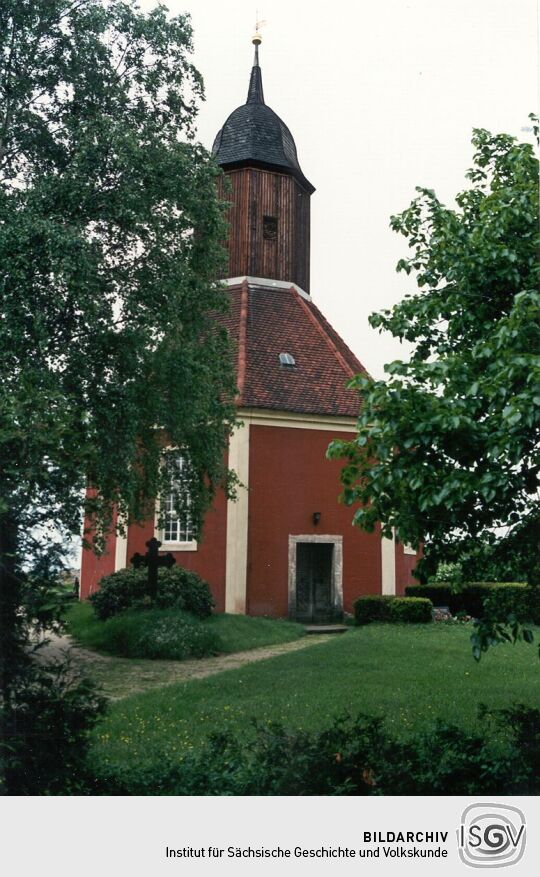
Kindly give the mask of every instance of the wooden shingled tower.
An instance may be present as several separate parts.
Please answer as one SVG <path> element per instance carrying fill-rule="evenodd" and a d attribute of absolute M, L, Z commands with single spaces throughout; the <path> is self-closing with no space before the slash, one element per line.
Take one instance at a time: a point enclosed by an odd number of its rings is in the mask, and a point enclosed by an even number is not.
<path fill-rule="evenodd" d="M 249 276 L 293 282 L 309 293 L 310 249 L 310 196 L 315 190 L 301 170 L 293 137 L 289 129 L 274 111 L 265 104 L 257 38 L 256 34 L 254 63 L 252 69 L 246 102 L 231 113 L 215 138 L 213 152 L 231 186 L 231 192 L 220 191 L 221 196 L 231 201 L 230 224 L 228 278 Z"/>

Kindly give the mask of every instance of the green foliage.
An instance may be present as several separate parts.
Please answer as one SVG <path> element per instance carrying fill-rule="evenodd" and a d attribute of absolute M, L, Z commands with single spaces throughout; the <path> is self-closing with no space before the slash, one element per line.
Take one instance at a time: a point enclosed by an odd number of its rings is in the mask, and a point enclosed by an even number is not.
<path fill-rule="evenodd" d="M 183 450 L 188 463 L 180 492 L 190 497 L 190 516 L 196 534 L 218 486 L 232 493 L 234 480 L 226 471 L 223 454 L 234 422 L 235 368 L 227 335 L 216 327 L 214 315 L 227 309 L 227 293 L 215 280 L 223 264 L 224 218 L 216 192 L 217 166 L 194 138 L 194 124 L 203 84 L 190 59 L 192 36 L 188 16 L 171 17 L 161 4 L 146 14 L 131 0 L 36 0 L 32 3 L 7 0 L 0 5 L 0 466 L 0 687 L 6 709 L 15 711 L 20 692 L 38 677 L 29 649 L 29 612 L 32 605 L 43 630 L 56 624 L 57 609 L 39 575 L 28 576 L 28 568 L 58 552 L 49 535 L 79 536 L 87 478 L 92 487 L 83 508 L 99 549 L 119 509 L 118 526 L 149 515 L 148 499 L 164 495 L 170 488 L 172 469 L 160 465 L 164 442 Z M 35 702 L 47 714 L 47 698 Z"/>
<path fill-rule="evenodd" d="M 353 608 L 355 624 L 360 625 L 369 623 L 373 621 L 387 621 L 389 618 L 389 602 L 393 599 L 391 596 L 371 595 L 366 595 L 356 599 L 353 604 Z"/>
<path fill-rule="evenodd" d="M 177 608 L 153 609 L 146 607 L 144 611 L 125 611 L 104 621 L 100 621 L 88 603 L 83 602 L 69 608 L 67 615 L 68 631 L 81 645 L 111 654 L 129 657 L 153 658 L 181 660 L 187 657 L 202 657 L 206 655 L 231 653 L 273 644 L 292 641 L 304 635 L 305 629 L 302 625 L 280 620 L 221 614 L 199 619 Z"/>
<path fill-rule="evenodd" d="M 396 597 L 391 602 L 389 606 L 390 612 L 390 621 L 397 623 L 401 622 L 412 623 L 424 623 L 432 621 L 432 615 L 433 605 L 431 601 L 425 598 L 405 597 Z"/>
<path fill-rule="evenodd" d="M 477 582 L 459 585 L 439 582 L 428 585 L 408 586 L 405 592 L 410 596 L 425 596 L 432 600 L 434 604 L 447 606 L 453 615 L 462 613 L 473 618 L 473 632 L 470 637 L 473 656 L 479 662 L 482 655 L 492 647 L 501 644 L 522 641 L 532 645 L 534 638 L 534 633 L 528 625 L 540 623 L 540 587 L 521 583 Z M 540 658 L 540 644 L 538 651 Z"/>
<path fill-rule="evenodd" d="M 95 513 L 97 527 L 109 524 L 113 502 L 119 504 L 122 517 L 143 518 L 147 499 L 166 491 L 171 473 L 159 465 L 164 433 L 171 445 L 185 449 L 191 465 L 182 488 L 191 496 L 190 514 L 196 531 L 218 485 L 224 482 L 223 452 L 234 417 L 234 373 L 226 335 L 217 329 L 212 315 L 227 308 L 227 294 L 215 281 L 223 262 L 224 220 L 215 185 L 219 170 L 194 137 L 194 123 L 202 88 L 201 78 L 189 60 L 193 38 L 188 16 L 170 17 L 162 5 L 145 14 L 130 0 L 51 0 L 26 5 L 11 0 L 2 6 L 0 69 L 0 242 L 2 321 L 0 368 L 2 373 L 0 455 L 4 474 L 0 509 L 31 529 L 39 515 L 79 533 L 81 489 L 87 477 L 96 488 L 86 511 Z"/>
<path fill-rule="evenodd" d="M 161 608 L 172 607 L 183 610 L 201 618 L 207 617 L 211 614 L 214 601 L 208 584 L 195 573 L 178 566 L 168 569 L 159 569 L 158 574 L 158 587 L 155 602 L 151 601 L 148 593 L 147 570 L 125 569 L 101 578 L 99 590 L 89 598 L 99 619 L 104 620 L 132 608 Z"/>
<path fill-rule="evenodd" d="M 509 643 L 515 644 L 521 641 L 531 645 L 534 641 L 534 633 L 529 627 L 525 627 L 512 615 L 508 616 L 505 622 L 500 622 L 487 615 L 475 620 L 473 624 L 474 630 L 470 637 L 473 657 L 479 663 L 482 654 L 492 647 L 502 644 Z M 540 659 L 540 644 L 537 651 Z"/>
<path fill-rule="evenodd" d="M 36 664 L 19 680 L 10 697 L 0 707 L 0 794 L 19 795 L 71 795 L 88 793 L 90 780 L 86 761 L 90 732 L 104 710 L 104 701 L 91 681 L 74 677 L 73 669 L 67 662 L 59 662 L 45 670 Z"/>
<path fill-rule="evenodd" d="M 427 585 L 406 586 L 406 594 L 411 597 L 426 597 L 438 606 L 448 606 L 452 614 L 462 612 L 476 618 L 487 616 L 500 622 L 505 621 L 508 616 L 513 615 L 520 621 L 529 621 L 536 624 L 540 623 L 540 589 L 534 586 L 527 586 L 522 583 L 479 582 L 463 584 L 459 588 L 440 582 Z"/>
<path fill-rule="evenodd" d="M 540 586 L 528 586 L 524 588 L 517 586 L 509 586 L 511 587 L 494 589 L 493 593 L 484 598 L 484 608 L 486 616 L 500 620 L 513 616 L 520 622 L 530 622 L 540 626 Z"/>
<path fill-rule="evenodd" d="M 386 730 L 381 719 L 346 715 L 334 719 L 329 726 L 320 731 L 288 730 L 280 722 L 264 726 L 254 721 L 254 733 L 249 740 L 226 732 L 212 734 L 202 748 L 178 761 L 169 760 L 155 764 L 149 769 L 118 774 L 103 772 L 98 780 L 97 791 L 107 794 L 240 795 L 437 795 L 536 794 L 540 789 L 538 767 L 540 760 L 540 711 L 519 706 L 500 713 L 483 711 L 497 730 L 502 725 L 506 730 L 504 744 L 488 726 L 482 734 L 466 732 L 453 725 L 440 723 L 406 740 L 395 740 Z"/>
<path fill-rule="evenodd" d="M 209 617 L 215 604 L 209 585 L 194 572 L 176 566 L 169 570 L 163 570 L 161 577 L 158 573 L 158 591 L 156 599 L 156 605 L 161 607 L 178 606 L 200 618 Z"/>
<path fill-rule="evenodd" d="M 201 623 L 197 618 L 182 610 L 151 609 L 144 611 L 131 610 L 107 619 L 94 628 L 92 639 L 97 647 L 106 652 L 128 658 L 142 658 L 183 660 L 189 658 L 201 658 L 219 653 L 219 639 L 212 627 Z"/>
<path fill-rule="evenodd" d="M 410 585 L 405 587 L 405 592 L 408 597 L 423 597 L 431 600 L 434 606 L 448 606 L 452 613 L 462 610 L 461 599 L 461 592 L 456 592 L 450 583 L 434 582 L 427 585 Z"/>
<path fill-rule="evenodd" d="M 456 544 L 454 554 L 456 561 L 448 563 L 443 562 L 438 564 L 436 574 L 429 577 L 429 582 L 450 582 L 457 584 L 464 582 L 518 582 L 525 581 L 527 577 L 527 565 L 522 554 L 513 550 L 512 543 L 507 543 L 505 539 L 492 538 L 488 541 L 476 540 L 472 542 L 466 540 L 462 545 Z"/>
<path fill-rule="evenodd" d="M 208 626 L 202 624 L 195 618 L 187 613 L 177 613 L 173 616 L 167 611 L 154 609 L 141 625 L 141 617 L 128 616 L 121 619 L 111 619 L 111 624 L 120 623 L 123 627 L 123 640 L 118 643 L 117 654 L 121 654 L 124 647 L 126 656 L 182 660 L 189 658 L 200 658 L 219 654 L 219 642 L 213 630 Z"/>
<path fill-rule="evenodd" d="M 470 186 L 456 197 L 457 209 L 445 207 L 432 190 L 423 188 L 407 210 L 391 219 L 391 227 L 407 239 L 412 253 L 398 263 L 397 270 L 415 275 L 419 290 L 390 310 L 371 316 L 370 324 L 414 345 L 410 361 L 396 361 L 386 366 L 387 380 L 379 382 L 360 374 L 351 383 L 363 399 L 357 434 L 351 441 L 334 441 L 328 455 L 346 460 L 342 475 L 344 503 L 357 506 L 353 522 L 371 532 L 380 520 L 384 535 L 391 535 L 393 527 L 400 541 L 425 546 L 425 557 L 417 568 L 424 580 L 441 560 L 454 561 L 480 543 L 494 545 L 524 573 L 528 583 L 540 583 L 540 501 L 538 497 L 540 400 L 540 323 L 538 205 L 538 163 L 531 145 L 477 128 L 473 134 L 474 165 L 467 175 Z M 505 536 L 495 537 L 496 528 L 505 527 Z"/>
<path fill-rule="evenodd" d="M 464 610 L 470 615 L 476 618 L 482 617 L 489 614 L 500 621 L 505 620 L 508 615 L 515 615 L 522 620 L 531 621 L 528 595 L 536 592 L 536 588 L 517 583 L 469 583 L 463 590 Z"/>
<path fill-rule="evenodd" d="M 397 597 L 384 595 L 367 595 L 359 598 L 355 601 L 353 606 L 356 625 L 362 625 L 377 621 L 396 623 L 423 623 L 432 621 L 432 613 L 433 605 L 431 600 L 418 596 Z"/>

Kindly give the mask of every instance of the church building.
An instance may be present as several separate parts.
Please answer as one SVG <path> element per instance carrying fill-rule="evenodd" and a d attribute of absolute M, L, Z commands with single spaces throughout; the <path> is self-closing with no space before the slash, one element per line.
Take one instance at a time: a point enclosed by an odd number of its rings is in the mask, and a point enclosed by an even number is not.
<path fill-rule="evenodd" d="M 230 296 L 230 313 L 221 319 L 234 339 L 237 356 L 238 418 L 242 422 L 230 439 L 227 462 L 243 483 L 234 502 L 219 494 L 206 517 L 202 541 L 195 541 L 188 520 L 180 520 L 172 506 L 164 530 L 158 530 L 154 521 L 130 526 L 126 537 L 111 534 L 102 557 L 84 549 L 81 573 L 81 596 L 85 598 L 98 588 L 101 576 L 126 567 L 134 553 L 146 553 L 145 542 L 155 535 L 162 543 L 161 552 L 172 553 L 178 564 L 199 573 L 210 585 L 219 611 L 291 618 L 310 623 L 338 620 L 358 596 L 368 594 L 403 594 L 417 560 L 414 550 L 381 536 L 379 530 L 369 534 L 352 526 L 352 509 L 338 503 L 340 462 L 326 460 L 327 445 L 335 438 L 351 438 L 360 403 L 357 393 L 346 389 L 347 381 L 364 367 L 320 312 L 310 295 L 310 201 L 315 189 L 301 170 L 292 133 L 276 113 L 265 103 L 258 54 L 260 36 L 254 35 L 255 55 L 246 102 L 231 113 L 216 137 L 212 151 L 231 186 L 219 194 L 230 201 L 227 284 Z"/>

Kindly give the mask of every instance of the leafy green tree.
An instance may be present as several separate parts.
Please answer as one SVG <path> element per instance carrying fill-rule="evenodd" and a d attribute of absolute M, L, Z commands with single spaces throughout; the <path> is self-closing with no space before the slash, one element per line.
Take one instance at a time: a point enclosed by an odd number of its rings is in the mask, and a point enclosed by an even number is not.
<path fill-rule="evenodd" d="M 397 269 L 415 277 L 420 291 L 409 295 L 391 310 L 372 315 L 370 324 L 414 345 L 410 359 L 386 365 L 387 380 L 377 381 L 359 375 L 351 382 L 363 399 L 357 434 L 352 440 L 332 443 L 328 455 L 346 459 L 342 474 L 344 502 L 358 505 L 353 522 L 370 531 L 379 520 L 386 536 L 394 529 L 400 541 L 425 545 L 425 556 L 416 569 L 423 580 L 441 560 L 454 561 L 480 544 L 494 547 L 524 573 L 530 584 L 540 584 L 539 424 L 540 420 L 540 325 L 538 205 L 538 163 L 531 145 L 480 129 L 473 132 L 474 165 L 467 175 L 470 186 L 456 197 L 456 208 L 444 206 L 432 190 L 422 188 L 407 210 L 391 219 L 391 227 L 406 238 L 412 253 L 398 263 Z"/>
<path fill-rule="evenodd" d="M 181 447 L 189 462 L 181 490 L 189 496 L 194 529 L 199 530 L 203 516 L 219 484 L 230 488 L 223 454 L 234 419 L 234 377 L 227 336 L 217 328 L 212 316 L 226 307 L 226 295 L 216 282 L 223 260 L 224 219 L 215 186 L 218 169 L 194 138 L 197 104 L 203 93 L 201 78 L 189 60 L 192 36 L 188 16 L 169 17 L 162 5 L 145 14 L 130 0 L 5 0 L 0 5 L 0 611 L 3 695 L 7 703 L 23 666 L 29 631 L 25 612 L 21 613 L 27 561 L 36 558 L 51 532 L 79 533 L 86 478 L 95 488 L 85 505 L 101 535 L 109 528 L 115 503 L 123 519 L 143 517 L 148 498 L 162 494 L 171 476 L 160 464 L 165 435 L 171 446 Z"/>
<path fill-rule="evenodd" d="M 456 560 L 450 563 L 444 562 L 439 563 L 436 574 L 430 577 L 430 582 L 435 581 L 443 582 L 452 581 L 457 585 L 467 582 L 525 582 L 527 575 L 526 565 L 523 561 L 523 557 L 516 556 L 510 544 L 506 543 L 504 539 L 494 538 L 493 533 L 490 540 L 468 540 L 465 545 L 458 544 L 454 547 Z"/>

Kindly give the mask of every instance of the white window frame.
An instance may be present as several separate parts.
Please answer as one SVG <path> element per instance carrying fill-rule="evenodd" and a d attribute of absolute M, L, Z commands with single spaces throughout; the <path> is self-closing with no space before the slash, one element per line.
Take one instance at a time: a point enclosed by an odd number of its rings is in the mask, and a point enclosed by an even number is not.
<path fill-rule="evenodd" d="M 196 551 L 198 548 L 198 542 L 194 539 L 182 541 L 166 539 L 164 527 L 159 527 L 158 523 L 160 515 L 160 505 L 159 500 L 156 503 L 154 527 L 156 537 L 162 544 L 162 550 L 167 551 Z M 181 451 L 178 451 L 178 457 L 183 458 Z M 170 493 L 168 499 L 173 495 Z M 168 450 L 177 450 L 172 448 Z"/>
<path fill-rule="evenodd" d="M 416 556 L 417 552 L 409 543 L 403 543 L 403 552 L 405 555 L 409 555 Z"/>

